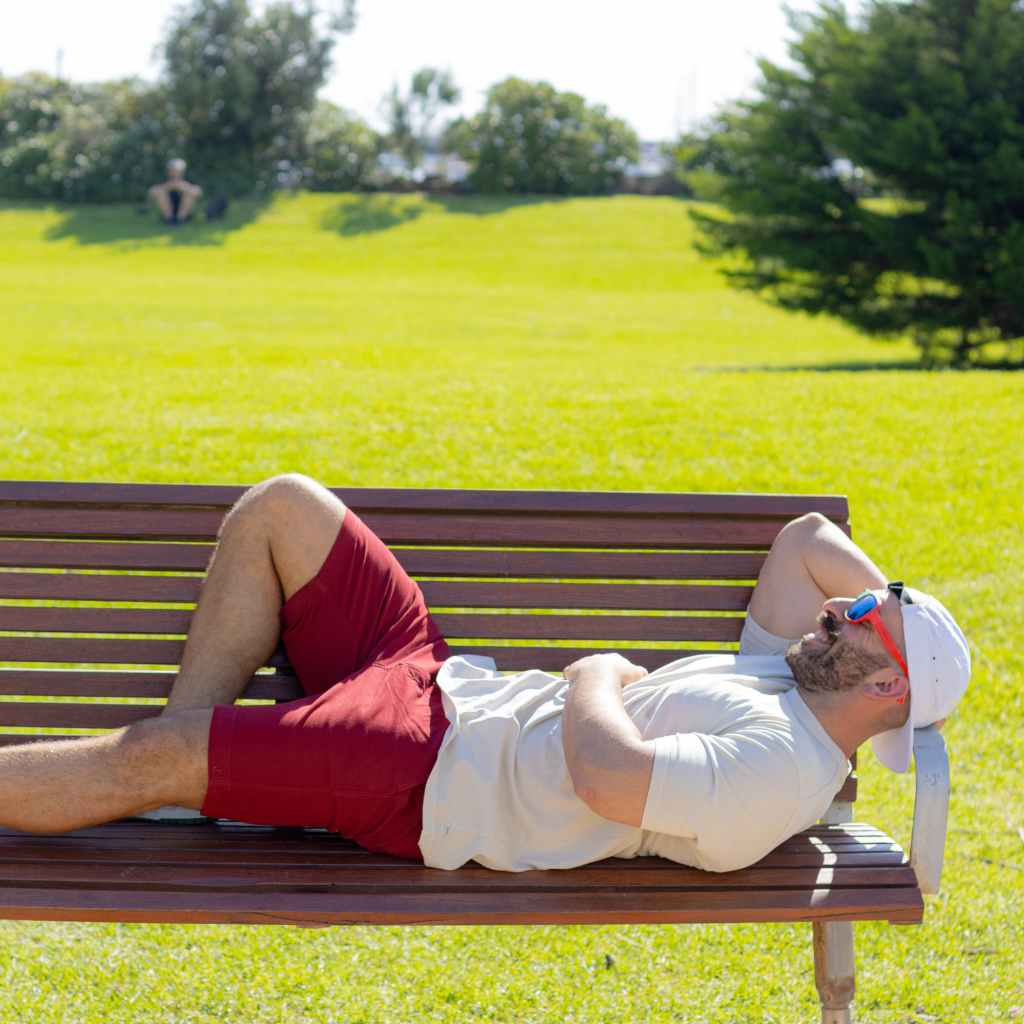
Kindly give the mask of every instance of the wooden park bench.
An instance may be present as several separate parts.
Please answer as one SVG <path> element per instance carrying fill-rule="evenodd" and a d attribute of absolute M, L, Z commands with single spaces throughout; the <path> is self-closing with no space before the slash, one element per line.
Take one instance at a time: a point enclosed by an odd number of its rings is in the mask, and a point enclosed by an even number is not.
<path fill-rule="evenodd" d="M 126 820 L 57 837 L 0 831 L 0 915 L 17 919 L 142 922 L 207 922 L 319 926 L 349 924 L 535 924 L 812 921 L 816 980 L 826 1021 L 847 1021 L 853 989 L 853 920 L 913 924 L 922 920 L 922 893 L 937 891 L 945 836 L 948 772 L 942 739 L 931 729 L 918 731 L 914 828 L 910 860 L 885 832 L 851 819 L 858 781 L 851 775 L 823 822 L 788 841 L 749 869 L 712 874 L 656 858 L 612 859 L 568 871 L 495 872 L 475 865 L 451 873 L 368 852 L 326 831 L 270 828 L 223 822 L 189 826 Z M 788 519 L 815 510 L 849 530 L 847 501 L 840 497 L 645 493 L 340 488 L 335 492 L 380 535 L 419 584 L 453 652 L 490 654 L 501 670 L 559 670 L 586 651 L 618 649 L 649 669 L 696 651 L 735 649 L 749 597 L 770 543 Z M 157 713 L 168 692 L 219 523 L 241 487 L 0 482 L 0 745 L 117 727 Z M 302 694 L 282 657 L 252 679 L 244 699 L 287 700 Z"/>

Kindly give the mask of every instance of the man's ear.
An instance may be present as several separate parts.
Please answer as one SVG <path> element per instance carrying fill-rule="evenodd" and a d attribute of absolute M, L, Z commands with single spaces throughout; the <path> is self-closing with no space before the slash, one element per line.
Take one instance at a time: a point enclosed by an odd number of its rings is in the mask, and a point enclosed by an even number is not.
<path fill-rule="evenodd" d="M 870 674 L 861 685 L 862 694 L 869 699 L 890 701 L 897 700 L 904 701 L 909 694 L 909 680 L 895 669 L 884 668 Z"/>

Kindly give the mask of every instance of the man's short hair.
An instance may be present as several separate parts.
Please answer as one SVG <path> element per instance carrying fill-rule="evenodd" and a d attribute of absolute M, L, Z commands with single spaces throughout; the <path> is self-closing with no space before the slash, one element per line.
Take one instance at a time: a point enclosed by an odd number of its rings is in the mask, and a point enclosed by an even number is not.
<path fill-rule="evenodd" d="M 186 161 L 181 158 L 173 158 L 168 161 L 167 167 L 168 171 L 173 173 L 176 169 L 179 173 L 183 174 L 186 168 Z"/>

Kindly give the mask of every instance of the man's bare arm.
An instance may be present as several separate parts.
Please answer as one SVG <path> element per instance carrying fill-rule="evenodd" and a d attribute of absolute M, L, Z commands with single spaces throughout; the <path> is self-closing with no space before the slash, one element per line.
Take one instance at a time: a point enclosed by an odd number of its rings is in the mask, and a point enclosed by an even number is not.
<path fill-rule="evenodd" d="M 854 596 L 866 589 L 884 587 L 887 581 L 885 576 L 871 560 L 840 528 L 819 513 L 811 513 L 789 523 L 778 534 L 762 570 L 749 607 L 751 617 L 767 631 L 779 636 L 796 638 L 813 629 L 823 602 L 831 597 Z"/>
<path fill-rule="evenodd" d="M 654 760 L 653 745 L 645 741 L 625 710 L 622 698 L 622 686 L 647 673 L 618 655 L 597 655 L 581 659 L 566 668 L 565 677 L 571 681 L 562 718 L 562 738 L 567 767 L 577 795 L 597 814 L 610 820 L 637 827 L 641 826 Z"/>

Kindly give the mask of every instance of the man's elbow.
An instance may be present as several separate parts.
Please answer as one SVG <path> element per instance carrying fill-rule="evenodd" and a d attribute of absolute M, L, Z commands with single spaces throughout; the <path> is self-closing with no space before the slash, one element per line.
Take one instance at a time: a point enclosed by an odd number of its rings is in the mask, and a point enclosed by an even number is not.
<path fill-rule="evenodd" d="M 637 814 L 632 801 L 615 792 L 607 786 L 591 785 L 582 780 L 578 782 L 574 777 L 573 784 L 575 795 L 595 814 L 607 820 L 633 827 L 639 827 L 642 814 Z"/>

